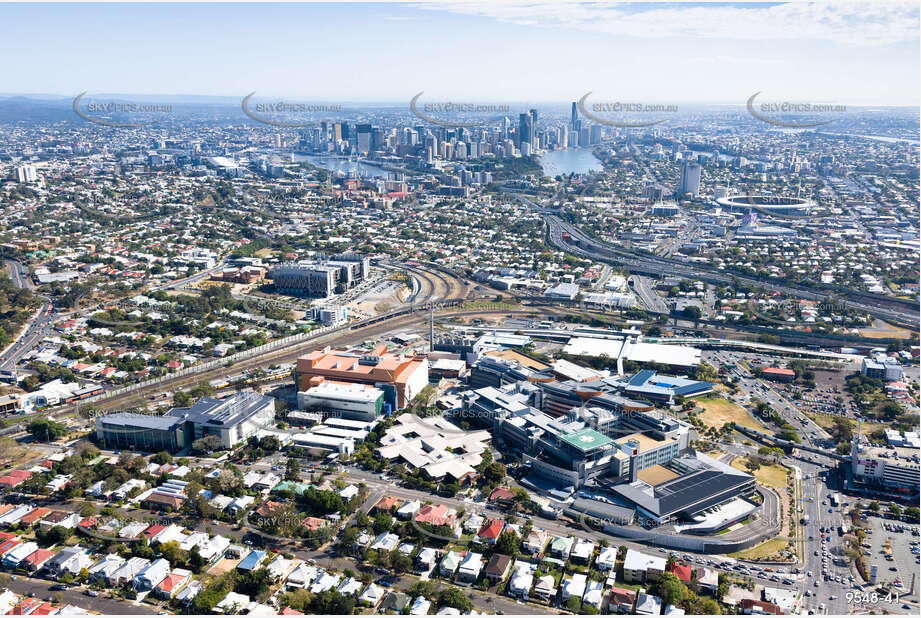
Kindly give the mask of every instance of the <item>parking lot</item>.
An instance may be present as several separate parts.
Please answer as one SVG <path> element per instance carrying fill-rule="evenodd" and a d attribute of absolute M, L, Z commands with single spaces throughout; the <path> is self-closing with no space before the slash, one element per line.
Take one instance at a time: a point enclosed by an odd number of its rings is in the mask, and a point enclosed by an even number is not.
<path fill-rule="evenodd" d="M 911 582 L 912 573 L 918 573 L 917 555 L 912 552 L 913 543 L 919 542 L 919 537 L 912 534 L 912 530 L 917 531 L 919 526 L 906 524 L 883 518 L 870 516 L 868 519 L 873 531 L 868 537 L 869 549 L 871 555 L 866 557 L 868 568 L 874 564 L 879 565 L 878 576 L 878 583 L 892 582 L 900 578 L 904 584 L 906 594 Z M 892 560 L 887 560 L 883 548 L 887 538 L 891 540 Z M 884 528 L 887 524 L 891 526 L 900 526 L 906 528 L 906 532 L 888 531 Z M 905 600 L 918 601 L 918 595 L 917 591 L 911 596 Z"/>

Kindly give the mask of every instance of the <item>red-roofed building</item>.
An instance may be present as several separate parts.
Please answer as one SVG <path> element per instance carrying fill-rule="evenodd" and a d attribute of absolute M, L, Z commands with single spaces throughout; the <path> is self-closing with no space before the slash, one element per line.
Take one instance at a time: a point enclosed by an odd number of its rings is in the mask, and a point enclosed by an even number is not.
<path fill-rule="evenodd" d="M 275 509 L 279 507 L 281 503 L 274 501 L 270 500 L 259 506 L 255 511 L 258 515 L 264 518 L 270 516 Z"/>
<path fill-rule="evenodd" d="M 29 614 L 33 616 L 42 615 L 49 615 L 53 613 L 57 612 L 57 610 L 54 606 L 47 602 L 43 602 L 42 604 Z"/>
<path fill-rule="evenodd" d="M 504 508 L 508 508 L 513 505 L 515 498 L 515 494 L 509 489 L 502 487 L 498 487 L 493 490 L 488 499 L 490 503 L 498 504 Z"/>
<path fill-rule="evenodd" d="M 32 473 L 26 470 L 14 470 L 0 478 L 0 488 L 5 488 L 10 489 L 16 487 L 30 478 Z"/>
<path fill-rule="evenodd" d="M 632 590 L 612 587 L 606 599 L 607 606 L 604 610 L 611 613 L 625 614 L 629 614 L 633 612 L 633 608 L 636 596 L 636 592 Z"/>
<path fill-rule="evenodd" d="M 401 504 L 402 500 L 396 497 L 390 496 L 384 496 L 376 503 L 372 509 L 373 513 L 386 512 L 390 512 L 395 507 Z"/>
<path fill-rule="evenodd" d="M 494 544 L 505 527 L 505 523 L 501 520 L 497 519 L 489 519 L 479 530 L 476 536 L 476 540 L 481 543 Z"/>
<path fill-rule="evenodd" d="M 795 373 L 792 369 L 775 368 L 769 367 L 771 368 L 762 368 L 761 373 L 763 378 L 766 379 L 778 382 L 792 382 L 795 378 Z"/>
<path fill-rule="evenodd" d="M 21 541 L 18 539 L 8 539 L 0 542 L 0 556 L 4 556 L 11 551 L 17 546 L 21 544 Z"/>
<path fill-rule="evenodd" d="M 19 567 L 29 572 L 35 572 L 42 568 L 49 559 L 54 556 L 54 552 L 46 549 L 38 549 L 20 562 Z"/>
<path fill-rule="evenodd" d="M 784 613 L 780 607 L 773 603 L 751 599 L 743 599 L 740 604 L 741 613 L 749 615 L 753 614 L 768 615 L 782 615 Z"/>
<path fill-rule="evenodd" d="M 78 525 L 83 528 L 95 528 L 98 523 L 98 519 L 94 517 L 88 517 L 80 521 Z"/>
<path fill-rule="evenodd" d="M 36 507 L 22 518 L 20 522 L 27 525 L 31 525 L 37 521 L 39 521 L 52 512 L 51 509 L 44 507 Z"/>
<path fill-rule="evenodd" d="M 165 529 L 164 525 L 157 524 L 153 524 L 144 530 L 141 534 L 150 542 L 151 539 Z"/>
<path fill-rule="evenodd" d="M 305 615 L 301 612 L 293 609 L 289 607 L 284 607 L 279 613 L 279 615 Z"/>
<path fill-rule="evenodd" d="M 690 565 L 674 562 L 668 567 L 667 571 L 673 574 L 685 584 L 689 584 L 692 577 L 693 568 Z"/>
<path fill-rule="evenodd" d="M 416 512 L 415 521 L 419 523 L 427 523 L 435 527 L 445 525 L 454 526 L 456 521 L 456 514 L 453 510 L 442 504 L 436 505 L 424 505 Z"/>
<path fill-rule="evenodd" d="M 24 597 L 12 607 L 12 609 L 5 615 L 29 615 L 44 602 L 41 600 L 29 597 Z"/>
<path fill-rule="evenodd" d="M 154 589 L 154 595 L 162 599 L 171 599 L 190 579 L 190 572 L 178 569 L 165 577 Z"/>
<path fill-rule="evenodd" d="M 307 516 L 302 522 L 303 526 L 309 530 L 314 531 L 325 526 L 326 525 L 326 521 L 320 518 Z"/>

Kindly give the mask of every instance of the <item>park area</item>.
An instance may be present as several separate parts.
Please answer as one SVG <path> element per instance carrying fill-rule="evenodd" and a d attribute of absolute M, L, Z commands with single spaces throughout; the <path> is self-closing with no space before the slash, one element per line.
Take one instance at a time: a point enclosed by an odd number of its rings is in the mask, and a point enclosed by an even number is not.
<path fill-rule="evenodd" d="M 778 464 L 763 464 L 752 473 L 746 465 L 748 460 L 745 456 L 734 459 L 731 465 L 735 468 L 753 474 L 758 482 L 763 485 L 780 489 L 785 489 L 786 483 L 787 470 Z"/>

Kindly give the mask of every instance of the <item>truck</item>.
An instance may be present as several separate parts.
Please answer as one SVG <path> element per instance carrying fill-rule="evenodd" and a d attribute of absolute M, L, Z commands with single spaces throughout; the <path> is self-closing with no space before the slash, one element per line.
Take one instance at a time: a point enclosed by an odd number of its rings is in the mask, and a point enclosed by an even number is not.
<path fill-rule="evenodd" d="M 834 493 L 829 496 L 829 501 L 831 506 L 839 506 L 841 503 L 841 498 L 839 494 L 838 493 Z"/>

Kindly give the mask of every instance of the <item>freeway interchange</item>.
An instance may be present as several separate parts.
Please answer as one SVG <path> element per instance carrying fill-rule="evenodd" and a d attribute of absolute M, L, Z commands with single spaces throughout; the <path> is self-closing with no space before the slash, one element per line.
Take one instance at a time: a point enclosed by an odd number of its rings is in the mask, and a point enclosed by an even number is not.
<path fill-rule="evenodd" d="M 767 286 L 785 294 L 809 300 L 825 300 L 843 293 L 851 306 L 894 324 L 918 330 L 919 322 L 917 307 L 898 299 L 856 290 L 836 290 L 795 286 L 785 282 L 766 281 L 745 275 L 730 273 L 705 265 L 691 264 L 686 261 L 642 254 L 596 240 L 588 235 L 577 226 L 563 220 L 556 214 L 521 194 L 513 193 L 515 197 L 542 215 L 548 228 L 548 239 L 553 246 L 566 252 L 622 267 L 634 274 L 658 277 L 667 275 L 698 279 L 713 283 L 726 285 L 737 282 L 755 286 Z M 569 235 L 571 242 L 563 238 L 564 233 Z"/>

